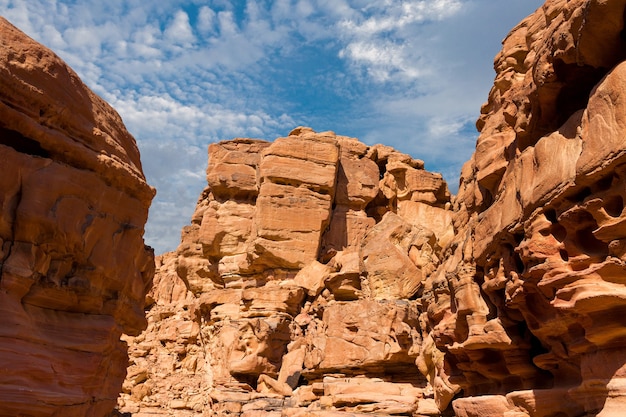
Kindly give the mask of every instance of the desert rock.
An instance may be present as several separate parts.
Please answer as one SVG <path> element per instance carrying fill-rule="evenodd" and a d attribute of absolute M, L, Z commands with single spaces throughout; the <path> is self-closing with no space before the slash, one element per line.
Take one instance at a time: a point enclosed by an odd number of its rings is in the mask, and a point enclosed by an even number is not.
<path fill-rule="evenodd" d="M 496 79 L 477 125 L 480 131 L 476 152 L 465 167 L 455 208 L 456 233 L 441 267 L 424 284 L 430 299 L 424 299 L 426 324 L 434 345 L 423 364 L 431 364 L 433 381 L 437 376 L 443 381 L 438 403 L 443 411 L 450 399 L 457 416 L 507 415 L 516 416 L 555 415 L 571 416 L 588 415 L 617 416 L 623 400 L 623 331 L 618 319 L 623 309 L 623 245 L 624 233 L 619 232 L 623 209 L 623 146 L 624 54 L 621 37 L 625 2 L 550 1 L 518 25 L 503 42 L 503 50 L 495 59 Z M 446 303 L 456 309 L 445 310 Z"/>
<path fill-rule="evenodd" d="M 78 77 L 60 58 L 19 31 L 4 19 L 0 19 L 0 167 L 0 309 L 4 321 L 0 329 L 0 409 L 2 415 L 55 416 L 105 416 L 113 409 L 126 373 L 127 345 L 119 340 L 122 333 L 137 335 L 147 326 L 142 306 L 154 272 L 153 253 L 143 242 L 143 231 L 154 190 L 146 184 L 135 142 L 114 110 L 85 86 Z"/>
<path fill-rule="evenodd" d="M 159 285 L 153 291 L 154 304 L 147 315 L 196 336 L 175 338 L 170 330 L 152 329 L 133 340 L 130 377 L 120 400 L 121 410 L 146 416 L 153 412 L 181 415 L 350 417 L 355 416 L 571 417 L 623 415 L 626 393 L 624 310 L 626 265 L 625 188 L 626 51 L 623 37 L 625 1 L 550 0 L 510 32 L 494 62 L 496 79 L 476 125 L 480 133 L 474 154 L 462 169 L 459 193 L 452 199 L 441 176 L 425 171 L 423 162 L 383 145 L 368 146 L 354 139 L 301 127 L 273 143 L 242 139 L 211 145 L 207 187 L 177 251 L 165 256 L 156 276 L 183 298 L 175 302 L 168 296 L 159 300 Z M 195 365 L 194 370 L 182 369 L 174 354 Z M 242 169 L 215 165 L 228 160 Z"/>
<path fill-rule="evenodd" d="M 441 176 L 424 171 L 422 162 L 385 146 L 369 147 L 355 139 L 328 132 L 317 133 L 308 128 L 299 128 L 272 143 L 249 139 L 237 139 L 210 145 L 207 184 L 190 225 L 183 232 L 179 249 L 158 259 L 154 290 L 149 294 L 148 330 L 138 337 L 129 338 L 132 360 L 119 409 L 140 416 L 163 411 L 182 416 L 205 415 L 234 416 L 327 415 L 324 410 L 358 414 L 385 413 L 411 416 L 417 409 L 434 409 L 434 398 L 416 364 L 421 340 L 417 298 L 425 280 L 439 265 L 443 239 L 450 239 L 453 219 L 448 209 L 451 197 Z M 427 207 L 408 211 L 412 224 L 398 214 L 402 203 L 414 203 Z M 428 228 L 428 219 L 432 219 L 435 231 Z"/>

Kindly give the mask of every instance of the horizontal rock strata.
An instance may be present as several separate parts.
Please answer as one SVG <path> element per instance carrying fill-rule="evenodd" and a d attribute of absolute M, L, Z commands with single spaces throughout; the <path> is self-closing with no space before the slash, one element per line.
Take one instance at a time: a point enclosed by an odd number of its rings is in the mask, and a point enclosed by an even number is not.
<path fill-rule="evenodd" d="M 321 417 L 364 416 L 555 417 L 622 416 L 626 400 L 625 335 L 626 215 L 625 28 L 626 1 L 551 0 L 512 30 L 495 60 L 496 79 L 477 124 L 480 133 L 474 155 L 463 168 L 458 195 L 451 202 L 441 178 L 424 170 L 421 162 L 381 145 L 369 147 L 355 140 L 300 128 L 273 143 L 243 139 L 211 145 L 208 184 L 177 252 L 163 256 L 149 314 L 152 328 L 132 342 L 131 372 L 140 377 L 126 381 L 121 409 L 142 417 L 157 414 L 258 417 L 317 416 Z"/>
<path fill-rule="evenodd" d="M 8 416 L 104 416 L 113 410 L 126 373 L 127 345 L 119 340 L 122 333 L 138 335 L 145 327 L 144 299 L 154 271 L 152 250 L 143 246 L 143 229 L 154 192 L 145 182 L 134 140 L 111 107 L 85 87 L 76 74 L 52 52 L 25 36 L 4 19 L 0 19 L 0 271 L 0 312 L 3 323 L 0 327 L 0 414 Z"/>
<path fill-rule="evenodd" d="M 415 363 L 422 342 L 418 309 L 425 280 L 440 264 L 442 246 L 453 234 L 448 188 L 440 175 L 425 171 L 422 162 L 383 145 L 369 147 L 355 139 L 298 127 L 289 136 L 269 142 L 241 138 L 209 146 L 208 185 L 198 204 L 190 226 L 184 229 L 178 250 L 159 258 L 155 286 L 149 298 L 148 331 L 130 340 L 131 364 L 120 402 L 120 411 L 143 417 L 162 412 L 183 416 L 206 415 L 224 416 L 329 415 L 413 415 L 419 410 L 436 410 L 433 394 Z"/>

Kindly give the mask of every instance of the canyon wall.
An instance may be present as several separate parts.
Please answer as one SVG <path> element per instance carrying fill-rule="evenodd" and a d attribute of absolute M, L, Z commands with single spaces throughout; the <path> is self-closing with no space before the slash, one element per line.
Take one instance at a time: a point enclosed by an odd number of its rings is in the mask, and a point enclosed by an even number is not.
<path fill-rule="evenodd" d="M 154 272 L 153 252 L 143 242 L 143 229 L 154 190 L 146 184 L 135 143 L 115 111 L 86 87 L 72 70 L 53 53 L 32 40 L 0 17 L 0 198 L 0 373 L 0 416 L 104 416 L 112 411 L 126 373 L 127 345 L 119 339 L 123 333 L 138 335 L 146 326 L 143 303 Z"/>
<path fill-rule="evenodd" d="M 431 375 L 447 382 L 435 387 L 442 400 L 455 397 L 451 404 L 457 416 L 621 416 L 626 403 L 625 330 L 623 319 L 626 291 L 624 208 L 626 148 L 625 144 L 626 84 L 624 13 L 626 1 L 612 1 L 550 1 L 515 28 L 504 41 L 502 52 L 495 58 L 496 79 L 477 125 L 480 131 L 476 151 L 463 170 L 459 194 L 455 200 L 455 239 L 449 247 L 443 265 L 426 281 L 423 299 L 429 331 L 436 348 Z M 443 290 L 444 295 L 428 296 Z"/>
<path fill-rule="evenodd" d="M 551 0 L 512 30 L 495 60 L 496 79 L 477 124 L 480 133 L 475 153 L 463 168 L 458 195 L 452 201 L 440 176 L 425 171 L 421 162 L 382 145 L 369 147 L 353 139 L 299 128 L 272 143 L 244 138 L 210 145 L 206 187 L 177 251 L 158 258 L 155 287 L 148 297 L 148 331 L 130 340 L 131 363 L 119 409 L 136 417 L 156 415 L 269 417 L 288 416 L 374 416 L 549 417 L 620 416 L 626 403 L 626 325 L 626 232 L 624 208 L 626 195 L 626 49 L 624 23 L 625 0 Z"/>
<path fill-rule="evenodd" d="M 208 185 L 200 199 L 190 225 L 184 229 L 178 250 L 158 258 L 155 286 L 148 299 L 148 329 L 143 335 L 129 339 L 131 364 L 120 402 L 120 411 L 143 417 L 167 411 L 182 416 L 202 415 L 233 416 L 324 415 L 330 410 L 381 415 L 412 415 L 419 410 L 438 412 L 432 391 L 415 363 L 422 346 L 420 312 L 425 280 L 439 266 L 443 249 L 453 237 L 450 195 L 442 178 L 423 169 L 423 162 L 382 145 L 369 147 L 355 139 L 298 127 L 289 136 L 270 142 L 242 138 L 209 145 Z"/>

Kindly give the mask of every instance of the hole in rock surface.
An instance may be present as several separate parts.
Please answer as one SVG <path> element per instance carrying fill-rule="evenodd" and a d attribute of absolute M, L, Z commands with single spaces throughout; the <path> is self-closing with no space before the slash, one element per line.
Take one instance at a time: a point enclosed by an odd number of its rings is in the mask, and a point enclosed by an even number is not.
<path fill-rule="evenodd" d="M 46 158 L 50 158 L 50 153 L 43 148 L 41 146 L 37 141 L 26 137 L 16 131 L 4 128 L 0 128 L 0 145 L 8 146 L 21 153 Z"/>
<path fill-rule="evenodd" d="M 552 235 L 557 241 L 562 242 L 564 241 L 567 235 L 567 230 L 562 225 L 558 224 L 554 224 L 551 228 L 551 233 Z"/>
<path fill-rule="evenodd" d="M 617 195 L 609 198 L 604 202 L 604 208 L 607 214 L 612 217 L 620 217 L 624 208 L 624 204 L 623 200 L 621 196 Z"/>
<path fill-rule="evenodd" d="M 580 230 L 576 232 L 576 245 L 586 254 L 592 256 L 607 256 L 609 252 L 608 248 L 608 244 L 599 240 L 595 237 L 593 233 L 594 227 L 587 227 L 587 228 Z"/>
<path fill-rule="evenodd" d="M 572 114 L 579 110 L 586 108 L 588 103 L 590 92 L 608 71 L 608 68 L 595 68 L 589 65 L 567 64 L 557 59 L 554 63 L 555 72 L 557 76 L 564 84 L 558 95 L 556 104 L 557 108 L 557 122 L 559 126 L 566 122 Z"/>

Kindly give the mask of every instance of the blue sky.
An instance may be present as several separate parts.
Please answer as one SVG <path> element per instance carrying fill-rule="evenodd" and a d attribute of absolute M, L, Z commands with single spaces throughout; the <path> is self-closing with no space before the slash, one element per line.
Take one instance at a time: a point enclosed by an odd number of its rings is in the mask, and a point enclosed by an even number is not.
<path fill-rule="evenodd" d="M 145 241 L 159 253 L 177 248 L 181 228 L 189 222 L 198 197 L 204 187 L 208 143 L 240 136 L 274 140 L 300 125 L 356 137 L 369 144 L 384 143 L 425 161 L 428 170 L 442 173 L 455 193 L 461 167 L 473 151 L 477 134 L 473 126 L 494 79 L 493 58 L 500 49 L 502 39 L 519 21 L 543 4 L 538 0 L 279 0 L 275 1 L 173 0 L 0 0 L 0 13 L 33 38 L 54 50 L 78 73 L 86 84 L 116 109 L 139 144 L 145 176 L 157 192 L 146 228 Z"/>

